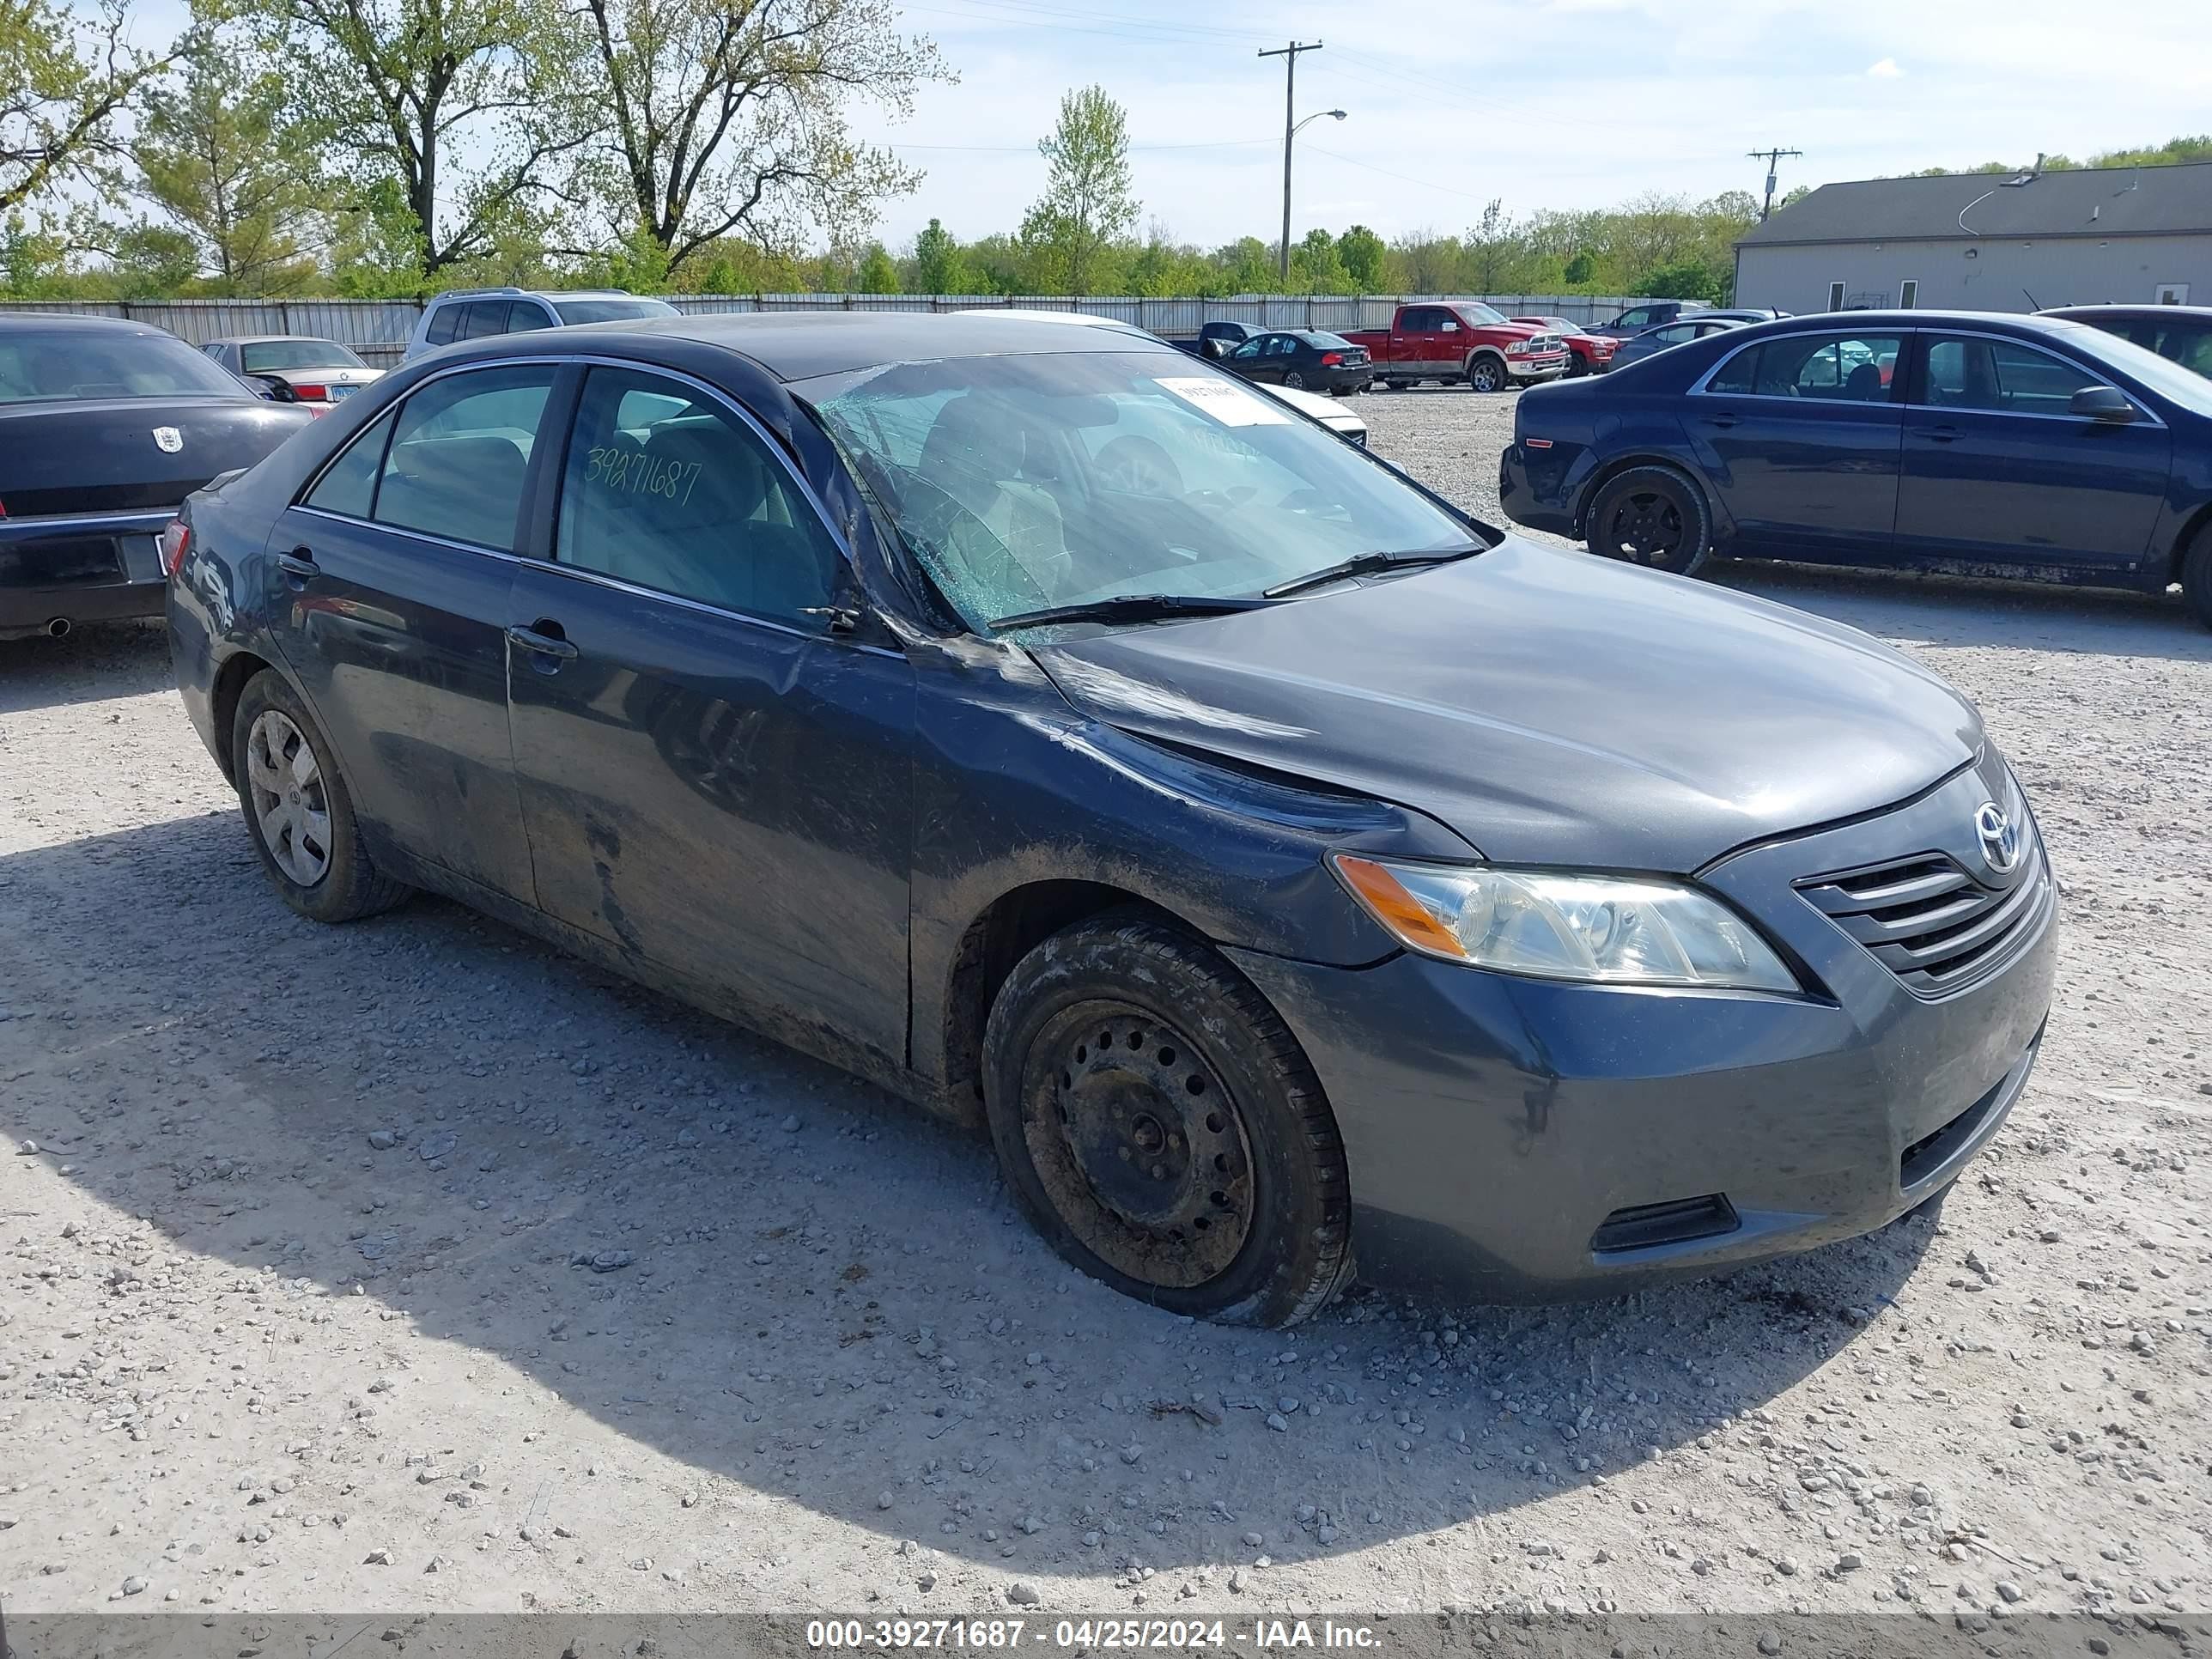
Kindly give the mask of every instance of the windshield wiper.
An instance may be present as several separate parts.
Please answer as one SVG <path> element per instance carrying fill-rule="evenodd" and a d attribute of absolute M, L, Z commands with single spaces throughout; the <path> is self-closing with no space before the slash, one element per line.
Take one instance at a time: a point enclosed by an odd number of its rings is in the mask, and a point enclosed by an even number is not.
<path fill-rule="evenodd" d="M 1273 602 L 1267 598 L 1157 594 L 1123 594 L 1008 615 L 990 621 L 987 625 L 994 631 L 1051 623 L 1080 622 L 1139 622 L 1178 617 L 1222 614 L 1264 608 Z"/>
<path fill-rule="evenodd" d="M 1264 596 L 1270 599 L 1283 598 L 1340 580 L 1401 568 L 1449 562 L 1486 550 L 1480 545 L 1471 544 L 1465 548 L 1443 551 L 1431 550 L 1404 553 L 1371 552 L 1360 554 L 1302 576 L 1290 580 L 1263 590 Z"/>

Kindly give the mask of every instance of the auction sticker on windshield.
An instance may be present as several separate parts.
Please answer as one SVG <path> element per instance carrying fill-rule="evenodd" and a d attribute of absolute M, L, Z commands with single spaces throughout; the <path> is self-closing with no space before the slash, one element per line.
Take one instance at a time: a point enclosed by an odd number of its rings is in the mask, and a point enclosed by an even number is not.
<path fill-rule="evenodd" d="M 1156 377 L 1156 384 L 1224 424 L 1234 426 L 1290 423 L 1289 413 L 1268 399 L 1232 381 L 1201 377 Z"/>

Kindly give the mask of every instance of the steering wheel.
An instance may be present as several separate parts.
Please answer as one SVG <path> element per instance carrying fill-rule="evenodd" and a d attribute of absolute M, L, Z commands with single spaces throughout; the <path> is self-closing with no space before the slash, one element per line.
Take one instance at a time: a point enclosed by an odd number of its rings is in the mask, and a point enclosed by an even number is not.
<path fill-rule="evenodd" d="M 1183 483 L 1178 469 L 1164 448 L 1154 441 L 1138 435 L 1125 435 L 1113 440 L 1101 448 L 1095 460 L 1101 481 L 1108 487 L 1122 493 L 1156 497 L 1176 497 L 1183 495 Z"/>

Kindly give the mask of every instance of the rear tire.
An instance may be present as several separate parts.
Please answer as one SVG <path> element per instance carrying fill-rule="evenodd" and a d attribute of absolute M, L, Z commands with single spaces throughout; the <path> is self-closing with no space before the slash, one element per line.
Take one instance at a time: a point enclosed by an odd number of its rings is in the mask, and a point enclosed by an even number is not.
<path fill-rule="evenodd" d="M 1511 377 L 1503 361 L 1493 356 L 1481 356 L 1471 360 L 1467 371 L 1468 383 L 1472 390 L 1486 394 L 1504 392 L 1511 385 Z"/>
<path fill-rule="evenodd" d="M 983 1060 L 987 1115 L 1005 1180 L 1038 1231 L 1067 1261 L 1123 1293 L 1180 1315 L 1267 1328 L 1292 1324 L 1322 1308 L 1352 1277 L 1348 1175 L 1340 1136 L 1319 1084 L 1295 1038 L 1260 994 L 1206 944 L 1147 913 L 1122 911 L 1080 923 L 1042 943 L 1017 964 L 996 998 L 986 1027 Z"/>
<path fill-rule="evenodd" d="M 1634 467 L 1606 482 L 1593 501 L 1585 521 L 1585 537 L 1591 552 L 1685 577 L 1694 574 L 1711 556 L 1711 520 L 1701 491 L 1689 477 L 1668 466 Z"/>
<path fill-rule="evenodd" d="M 1304 378 L 1300 372 L 1294 370 L 1285 372 L 1282 384 L 1288 389 L 1304 390 L 1306 383 Z"/>
<path fill-rule="evenodd" d="M 2212 522 L 2197 530 L 2180 565 L 2180 578 L 2185 602 L 2200 623 L 2212 629 Z"/>
<path fill-rule="evenodd" d="M 350 794 L 327 739 L 288 684 L 274 671 L 264 670 L 249 681 L 240 696 L 231 735 L 233 775 L 251 836 L 269 878 L 289 906 L 304 917 L 331 924 L 348 921 L 392 908 L 410 895 L 410 888 L 376 870 L 362 844 Z"/>

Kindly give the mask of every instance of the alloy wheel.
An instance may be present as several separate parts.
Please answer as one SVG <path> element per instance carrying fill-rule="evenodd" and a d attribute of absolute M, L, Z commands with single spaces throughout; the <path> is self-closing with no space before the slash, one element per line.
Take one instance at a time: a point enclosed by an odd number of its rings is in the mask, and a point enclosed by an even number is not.
<path fill-rule="evenodd" d="M 1685 520 L 1679 504 L 1660 491 L 1641 491 L 1621 498 L 1607 518 L 1603 550 L 1640 564 L 1666 568 L 1678 562 L 1685 535 Z"/>
<path fill-rule="evenodd" d="M 297 725 L 280 710 L 267 708 L 254 720 L 247 741 L 247 772 L 257 825 L 269 854 L 289 878 L 301 887 L 313 887 L 323 879 L 331 865 L 331 817 L 326 791 L 314 752 Z"/>

